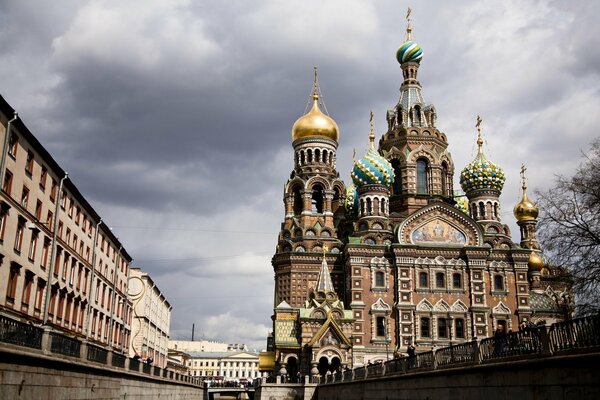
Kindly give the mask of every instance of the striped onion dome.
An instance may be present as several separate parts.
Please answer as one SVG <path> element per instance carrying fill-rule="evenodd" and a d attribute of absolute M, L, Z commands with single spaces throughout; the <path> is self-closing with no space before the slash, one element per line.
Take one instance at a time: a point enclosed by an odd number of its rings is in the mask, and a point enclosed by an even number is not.
<path fill-rule="evenodd" d="M 351 175 L 354 185 L 359 188 L 365 185 L 382 185 L 386 187 L 389 187 L 393 181 L 394 177 L 393 169 L 390 163 L 384 158 L 377 153 L 371 144 L 371 146 L 364 157 L 355 162 Z"/>
<path fill-rule="evenodd" d="M 423 50 L 420 45 L 413 41 L 409 40 L 402 45 L 396 52 L 396 58 L 399 63 L 402 64 L 409 62 L 413 62 L 420 63 L 423 56 Z"/>

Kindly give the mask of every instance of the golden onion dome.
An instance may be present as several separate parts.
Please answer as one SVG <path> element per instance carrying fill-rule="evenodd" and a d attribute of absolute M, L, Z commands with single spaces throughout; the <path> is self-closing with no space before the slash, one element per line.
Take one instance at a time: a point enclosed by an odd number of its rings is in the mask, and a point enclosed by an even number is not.
<path fill-rule="evenodd" d="M 537 252 L 533 251 L 531 253 L 528 261 L 529 269 L 533 271 L 541 271 L 544 266 L 544 260 Z"/>
<path fill-rule="evenodd" d="M 310 111 L 306 114 L 300 117 L 294 124 L 292 128 L 292 140 L 295 141 L 302 138 L 311 137 L 322 137 L 333 140 L 337 142 L 339 137 L 339 130 L 335 121 L 320 110 L 318 103 L 318 95 L 313 93 L 313 105 Z"/>
<path fill-rule="evenodd" d="M 513 211 L 515 218 L 519 221 L 531 221 L 536 220 L 539 214 L 539 210 L 538 206 L 528 199 L 526 191 L 525 168 L 524 164 L 521 168 L 522 180 L 522 197 L 519 203 L 516 204 Z"/>

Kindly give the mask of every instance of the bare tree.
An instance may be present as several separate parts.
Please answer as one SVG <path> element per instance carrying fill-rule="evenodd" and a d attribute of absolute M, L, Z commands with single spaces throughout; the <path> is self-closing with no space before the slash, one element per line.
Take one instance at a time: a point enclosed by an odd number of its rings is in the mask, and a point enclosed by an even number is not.
<path fill-rule="evenodd" d="M 600 137 L 592 143 L 588 152 L 583 155 L 583 160 L 572 177 L 557 176 L 554 187 L 542 192 L 538 192 L 541 213 L 538 228 L 539 239 L 553 264 L 565 267 L 572 274 L 574 292 L 576 297 L 576 314 L 583 315 L 600 311 Z"/>

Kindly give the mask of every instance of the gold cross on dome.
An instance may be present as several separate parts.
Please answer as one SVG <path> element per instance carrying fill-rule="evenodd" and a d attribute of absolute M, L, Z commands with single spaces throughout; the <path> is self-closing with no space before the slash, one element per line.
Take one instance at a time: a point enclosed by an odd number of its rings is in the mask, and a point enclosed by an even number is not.
<path fill-rule="evenodd" d="M 370 111 L 370 121 L 369 119 L 370 127 L 370 131 L 369 135 L 370 145 L 371 148 L 374 148 L 374 143 L 375 137 L 374 130 L 373 119 L 374 115 L 372 111 Z"/>
<path fill-rule="evenodd" d="M 411 31 L 412 31 L 410 23 L 410 19 L 411 11 L 412 11 L 410 7 L 408 7 L 407 14 L 406 13 L 407 26 L 406 30 L 407 34 L 407 41 L 410 41 L 411 39 Z"/>
<path fill-rule="evenodd" d="M 323 257 L 324 259 L 326 254 L 329 250 L 329 249 L 327 245 L 323 245 L 322 249 L 323 251 Z"/>
<path fill-rule="evenodd" d="M 524 190 L 526 187 L 526 180 L 525 173 L 527 169 L 523 163 L 521 166 L 520 173 L 522 180 L 522 186 Z"/>
<path fill-rule="evenodd" d="M 481 126 L 482 120 L 480 116 L 478 114 L 477 117 L 476 127 L 479 133 L 481 132 Z"/>

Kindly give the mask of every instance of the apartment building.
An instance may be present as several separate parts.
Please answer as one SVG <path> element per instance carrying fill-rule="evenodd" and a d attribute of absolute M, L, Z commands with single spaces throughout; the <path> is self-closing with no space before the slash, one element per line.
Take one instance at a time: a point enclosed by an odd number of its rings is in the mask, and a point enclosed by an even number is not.
<path fill-rule="evenodd" d="M 0 181 L 2 185 L 0 192 L 0 316 L 47 326 L 53 329 L 86 338 L 98 344 L 123 350 L 127 349 L 130 336 L 131 305 L 126 295 L 131 257 L 65 172 L 19 118 L 15 118 L 15 110 L 0 95 L 0 140 L 2 144 L 0 162 Z"/>
<path fill-rule="evenodd" d="M 152 359 L 154 364 L 162 368 L 167 367 L 170 322 L 172 307 L 150 276 L 138 268 L 131 268 L 129 280 L 128 295 L 133 305 L 132 328 L 132 338 L 130 342 L 129 351 L 130 356 L 138 356 L 144 359 Z"/>

